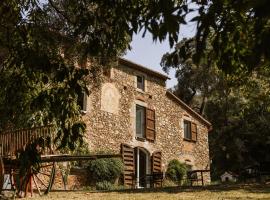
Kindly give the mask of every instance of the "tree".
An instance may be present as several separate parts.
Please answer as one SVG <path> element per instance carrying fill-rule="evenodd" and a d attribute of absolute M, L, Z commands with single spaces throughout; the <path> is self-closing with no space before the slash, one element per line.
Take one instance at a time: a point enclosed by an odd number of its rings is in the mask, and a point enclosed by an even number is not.
<path fill-rule="evenodd" d="M 212 50 L 210 45 L 201 60 L 200 65 L 197 65 L 192 58 L 196 53 L 195 39 L 186 39 L 176 45 L 174 51 L 164 55 L 161 63 L 165 71 L 175 67 L 178 81 L 177 86 L 172 90 L 176 95 L 184 100 L 212 123 L 213 129 L 209 135 L 210 154 L 212 162 L 211 170 L 214 178 L 218 178 L 223 172 L 228 170 L 238 172 L 246 166 L 270 161 L 269 153 L 270 145 L 269 121 L 270 107 L 270 91 L 269 70 L 268 66 L 258 68 L 254 69 L 252 73 L 246 74 L 242 73 L 241 77 L 236 74 L 227 74 L 212 62 Z M 190 88 L 194 89 L 194 95 L 191 96 L 189 92 L 185 93 L 186 88 Z M 182 58 L 183 45 L 185 45 L 186 57 Z M 204 107 L 203 111 L 200 109 L 196 109 L 198 104 L 200 108 Z"/>
<path fill-rule="evenodd" d="M 80 108 L 77 104 L 78 94 L 85 92 L 89 95 L 88 82 L 95 83 L 103 65 L 107 64 L 118 56 L 123 54 L 128 47 L 134 33 L 141 31 L 150 32 L 155 40 L 163 41 L 167 36 L 172 46 L 178 38 L 179 26 L 184 20 L 186 7 L 181 5 L 182 1 L 145 0 L 119 1 L 50 0 L 46 1 L 40 0 L 2 0 L 0 7 L 1 18 L 0 23 L 0 75 L 1 79 L 0 92 L 0 117 L 1 121 L 0 129 L 4 131 L 7 127 L 18 128 L 52 124 L 58 129 L 57 136 L 59 148 L 65 148 L 74 149 L 78 141 L 82 141 L 85 125 L 81 120 Z M 76 66 L 86 66 L 80 68 Z"/>
<path fill-rule="evenodd" d="M 227 73 L 236 73 L 241 75 L 242 72 L 247 73 L 256 68 L 265 66 L 269 66 L 270 54 L 268 46 L 270 43 L 270 33 L 269 22 L 270 24 L 269 3 L 267 0 L 260 0 L 256 1 L 248 0 L 212 0 L 208 1 L 194 0 L 192 2 L 196 5 L 197 9 L 198 15 L 191 20 L 197 23 L 196 44 L 196 53 L 193 58 L 195 63 L 199 63 L 207 49 L 210 46 L 212 50 L 211 52 L 212 62 Z M 188 9 L 188 12 L 193 12 L 195 9 Z M 183 50 L 183 56 L 184 58 L 185 51 Z"/>
<path fill-rule="evenodd" d="M 209 77 L 206 73 L 205 79 L 199 79 L 202 67 L 207 73 L 207 68 L 205 64 L 214 70 L 219 69 L 223 70 L 215 76 L 214 86 L 211 82 L 208 86 L 215 89 L 208 95 L 204 115 L 213 123 L 213 130 L 209 137 L 211 155 L 213 160 L 213 170 L 216 175 L 225 170 L 231 170 L 235 171 L 247 165 L 269 161 L 269 138 L 269 125 L 267 122 L 269 119 L 269 71 L 270 57 L 268 45 L 270 44 L 270 33 L 269 22 L 270 24 L 269 3 L 265 0 L 260 0 L 256 1 L 248 0 L 244 1 L 240 0 L 213 0 L 207 1 L 195 0 L 188 6 L 187 13 L 197 12 L 197 15 L 190 21 L 197 22 L 197 31 L 195 37 L 195 43 L 193 39 L 183 41 L 182 44 L 178 45 L 174 52 L 165 56 L 162 62 L 165 68 L 173 67 L 182 73 L 189 75 L 184 78 L 178 74 L 179 84 L 175 92 L 182 98 L 194 107 L 194 98 L 205 99 L 201 97 L 207 91 L 201 92 L 201 88 Z M 180 85 L 193 89 L 195 95 L 188 95 L 186 98 L 183 90 Z M 184 66 L 189 62 L 188 67 Z M 209 73 L 210 77 L 214 76 Z M 198 84 L 195 80 L 199 80 Z"/>
<path fill-rule="evenodd" d="M 220 96 L 213 96 L 207 105 L 205 114 L 213 124 L 213 131 L 209 136 L 209 140 L 211 148 L 211 152 L 213 163 L 214 174 L 219 175 L 225 170 L 229 170 L 237 172 L 247 166 L 252 165 L 258 165 L 262 163 L 270 161 L 269 154 L 270 141 L 269 124 L 270 115 L 269 80 L 269 69 L 264 69 L 253 73 L 249 78 L 245 84 L 235 86 L 230 88 L 231 92 L 227 98 Z"/>
<path fill-rule="evenodd" d="M 186 103 L 194 108 L 198 113 L 203 114 L 204 108 L 208 98 L 218 85 L 221 80 L 218 76 L 222 72 L 215 67 L 211 65 L 210 59 L 207 57 L 198 65 L 194 62 L 192 58 L 196 53 L 196 42 L 194 38 L 188 39 L 184 38 L 183 40 L 176 45 L 174 51 L 170 53 L 166 53 L 162 58 L 161 65 L 166 73 L 172 68 L 176 69 L 176 77 L 178 82 L 173 91 L 176 95 Z M 185 58 L 181 57 L 182 55 L 183 46 L 185 46 Z"/>

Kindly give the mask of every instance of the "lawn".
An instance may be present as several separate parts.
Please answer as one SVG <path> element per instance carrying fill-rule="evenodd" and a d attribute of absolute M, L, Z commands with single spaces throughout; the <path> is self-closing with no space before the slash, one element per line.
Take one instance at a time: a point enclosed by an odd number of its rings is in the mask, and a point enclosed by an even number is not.
<path fill-rule="evenodd" d="M 270 200 L 270 184 L 264 185 L 230 185 L 201 187 L 185 188 L 160 188 L 152 190 L 147 189 L 143 190 L 127 190 L 104 192 L 96 192 L 84 190 L 85 191 L 52 191 L 49 195 L 41 197 L 37 195 L 28 199 L 35 200 L 68 200 L 72 199 L 77 200 L 139 200 L 195 200 L 230 200 L 234 199 L 241 200 Z M 6 197 L 8 196 L 11 197 L 13 193 L 9 192 L 4 192 L 7 196 L 3 199 L 14 199 Z"/>
<path fill-rule="evenodd" d="M 211 200 L 230 200 L 234 199 L 241 200 L 251 200 L 255 199 L 266 200 L 270 200 L 270 185 L 236 185 L 232 186 L 212 186 L 201 188 L 166 188 L 151 190 L 116 191 L 112 192 L 97 192 L 83 191 L 55 192 L 51 192 L 48 196 L 32 198 L 30 199 L 49 200 L 55 199 L 58 200 L 66 200 L 71 199 L 86 200 L 152 200 L 150 199 L 159 200 L 184 200 L 188 199 Z"/>

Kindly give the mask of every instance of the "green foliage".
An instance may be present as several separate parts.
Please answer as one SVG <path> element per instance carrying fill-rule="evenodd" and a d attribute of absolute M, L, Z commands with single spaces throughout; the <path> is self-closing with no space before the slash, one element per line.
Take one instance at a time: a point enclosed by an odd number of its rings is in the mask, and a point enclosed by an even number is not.
<path fill-rule="evenodd" d="M 72 153 L 74 155 L 82 156 L 85 155 L 89 155 L 94 154 L 96 153 L 90 152 L 89 147 L 87 141 L 83 141 L 83 143 L 76 148 Z M 71 162 L 72 167 L 73 166 L 82 167 L 87 167 L 88 165 L 88 161 L 75 161 Z"/>
<path fill-rule="evenodd" d="M 201 61 L 200 65 L 196 65 L 193 61 L 193 57 L 196 52 L 196 42 L 194 38 L 184 39 L 179 43 L 175 47 L 174 51 L 170 53 L 166 53 L 162 58 L 161 65 L 164 71 L 168 72 L 172 68 L 176 69 L 176 76 L 178 83 L 173 89 L 173 93 L 176 95 L 186 103 L 192 106 L 198 113 L 203 114 L 205 106 L 207 99 L 216 88 L 220 86 L 221 79 L 220 78 L 222 72 L 215 67 L 212 63 L 209 56 L 208 58 L 207 56 Z M 184 46 L 186 55 L 182 59 L 182 52 Z"/>
<path fill-rule="evenodd" d="M 196 52 L 193 57 L 193 61 L 197 64 L 200 64 L 201 60 L 205 58 L 206 54 L 210 54 L 211 62 L 227 73 L 239 74 L 249 72 L 253 69 L 265 66 L 269 66 L 270 56 L 270 52 L 268 47 L 270 35 L 269 26 L 270 24 L 269 5 L 268 1 L 264 0 L 250 1 L 252 0 L 243 1 L 237 0 L 215 1 L 212 0 L 208 1 L 194 0 L 193 3 L 188 5 L 190 9 L 186 12 L 192 13 L 195 9 L 198 13 L 191 21 L 197 23 L 196 42 Z M 181 49 L 181 56 L 184 60 L 186 56 L 189 57 L 186 48 L 189 45 L 184 45 Z M 209 46 L 212 51 L 207 53 Z"/>
<path fill-rule="evenodd" d="M 195 53 L 194 39 L 188 39 L 178 44 L 172 53 L 164 55 L 162 63 L 165 70 L 172 68 L 176 68 L 176 75 L 178 79 L 178 83 L 173 92 L 210 121 L 213 125 L 213 129 L 209 135 L 210 155 L 212 162 L 211 171 L 214 178 L 218 178 L 225 171 L 239 172 L 244 167 L 250 165 L 258 164 L 262 162 L 269 162 L 270 146 L 270 134 L 269 130 L 270 110 L 270 79 L 269 66 L 261 66 L 248 73 L 243 73 L 227 74 L 216 66 L 212 53 L 211 45 L 201 58 L 201 65 L 196 65 L 193 58 Z M 189 50 L 189 54 L 183 59 L 181 53 L 183 45 Z M 190 91 L 195 90 L 194 95 L 192 95 L 184 88 L 188 88 Z"/>
<path fill-rule="evenodd" d="M 150 32 L 155 40 L 163 41 L 168 36 L 171 47 L 178 38 L 179 26 L 184 20 L 183 8 L 180 1 L 171 0 L 167 1 L 160 0 L 156 1 L 135 0 L 129 1 L 95 1 L 73 0 L 50 0 L 46 1 L 40 0 L 2 0 L 0 6 L 0 81 L 0 130 L 26 128 L 50 125 L 55 126 L 56 136 L 53 141 L 58 150 L 65 151 L 74 150 L 82 144 L 86 126 L 82 120 L 80 109 L 78 105 L 78 94 L 84 92 L 89 95 L 89 88 L 96 86 L 102 66 L 108 65 L 128 49 L 133 35 L 139 31 Z M 33 151 L 21 155 L 22 162 L 28 162 L 29 154 L 36 158 L 40 156 L 33 148 L 29 148 Z"/>
<path fill-rule="evenodd" d="M 31 170 L 34 174 L 35 173 L 39 172 L 40 168 L 41 155 L 45 148 L 50 146 L 51 142 L 50 138 L 49 137 L 45 138 L 41 137 L 32 142 L 31 144 L 26 145 L 25 150 L 20 152 L 18 152 L 18 156 L 20 163 L 20 169 L 19 174 L 20 176 L 24 176 L 27 172 L 27 170 Z"/>
<path fill-rule="evenodd" d="M 163 183 L 163 187 L 174 187 L 179 186 L 179 183 L 175 183 L 177 182 L 171 180 L 170 178 L 165 178 L 167 179 L 164 179 Z"/>
<path fill-rule="evenodd" d="M 74 155 L 89 155 L 93 152 L 90 152 L 88 143 L 86 143 L 88 142 L 84 140 L 82 144 L 75 149 L 72 153 Z"/>
<path fill-rule="evenodd" d="M 85 125 L 81 119 L 80 107 L 77 105 L 78 95 L 85 91 L 89 96 L 89 86 L 94 86 L 103 65 L 107 65 L 125 52 L 129 45 L 134 34 L 140 31 L 150 32 L 155 40 L 163 41 L 168 36 L 171 46 L 177 41 L 180 24 L 184 22 L 184 13 L 185 7 L 181 7 L 181 1 L 170 0 L 166 1 L 161 0 L 157 1 L 134 0 L 130 1 L 115 1 L 53 0 L 44 1 L 40 0 L 2 0 L 0 7 L 1 18 L 0 23 L 0 77 L 1 81 L 0 90 L 0 131 L 7 128 L 18 129 L 50 124 L 55 126 L 57 130 L 57 135 L 55 143 L 59 149 L 69 149 L 74 150 L 82 141 Z M 78 64 L 83 67 L 78 69 Z"/>
<path fill-rule="evenodd" d="M 96 185 L 96 189 L 99 190 L 113 190 L 115 188 L 113 183 L 112 183 L 108 181 L 100 181 L 102 182 L 97 182 Z"/>
<path fill-rule="evenodd" d="M 89 170 L 92 176 L 94 177 L 95 181 L 100 182 L 106 181 L 109 182 L 114 183 L 117 178 L 119 178 L 122 173 L 123 173 L 124 167 L 122 160 L 118 158 L 105 158 L 103 159 L 99 159 L 91 161 L 89 165 Z"/>
<path fill-rule="evenodd" d="M 185 164 L 180 162 L 179 160 L 175 159 L 173 160 L 171 160 L 168 165 L 167 172 L 166 170 L 166 175 L 168 178 L 176 183 L 179 183 L 183 178 L 186 174 L 187 170 Z"/>

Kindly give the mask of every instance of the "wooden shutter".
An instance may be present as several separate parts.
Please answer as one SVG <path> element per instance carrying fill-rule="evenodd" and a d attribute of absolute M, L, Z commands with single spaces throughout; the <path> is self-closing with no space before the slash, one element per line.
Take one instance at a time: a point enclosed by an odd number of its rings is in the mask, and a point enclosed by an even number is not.
<path fill-rule="evenodd" d="M 193 141 L 197 141 L 197 125 L 195 123 L 191 123 L 191 138 Z"/>
<path fill-rule="evenodd" d="M 146 134 L 146 139 L 152 141 L 156 140 L 155 139 L 155 111 L 151 109 L 147 108 L 146 109 L 146 132 L 145 130 Z"/>
<path fill-rule="evenodd" d="M 162 161 L 161 156 L 162 158 L 162 153 L 159 151 L 155 151 L 152 155 L 152 172 L 161 172 L 162 170 Z"/>
<path fill-rule="evenodd" d="M 121 151 L 123 159 L 124 167 L 124 185 L 129 186 L 134 186 L 135 167 L 134 149 L 130 146 L 126 144 L 122 144 L 121 147 Z"/>

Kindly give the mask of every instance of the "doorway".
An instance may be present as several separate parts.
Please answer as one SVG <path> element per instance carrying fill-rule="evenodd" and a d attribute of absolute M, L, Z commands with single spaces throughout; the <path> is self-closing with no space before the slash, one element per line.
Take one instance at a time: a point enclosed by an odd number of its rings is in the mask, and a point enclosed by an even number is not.
<path fill-rule="evenodd" d="M 148 174 L 150 173 L 150 166 L 149 168 L 150 160 L 150 156 L 148 151 L 143 148 L 137 147 L 136 150 L 136 172 L 135 170 L 136 178 L 136 187 L 139 188 L 144 188 L 148 186 L 147 175 Z"/>

